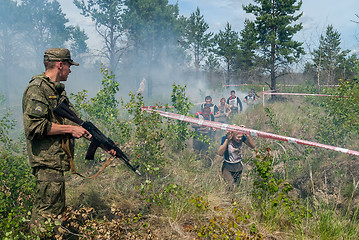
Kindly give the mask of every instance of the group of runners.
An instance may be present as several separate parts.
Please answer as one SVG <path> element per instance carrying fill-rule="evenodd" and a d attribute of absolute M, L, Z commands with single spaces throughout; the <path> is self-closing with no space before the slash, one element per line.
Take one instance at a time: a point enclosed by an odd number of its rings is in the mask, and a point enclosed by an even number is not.
<path fill-rule="evenodd" d="M 255 145 L 251 137 L 247 135 L 235 132 L 227 132 L 226 135 L 221 138 L 221 144 L 218 150 L 219 155 L 223 156 L 222 173 L 223 178 L 229 183 L 229 187 L 232 189 L 240 183 L 243 168 L 242 155 L 242 147 L 244 143 L 251 148 L 255 148 Z M 196 113 L 196 117 L 200 119 L 225 123 L 227 123 L 230 115 L 237 114 L 243 110 L 243 106 L 239 97 L 237 97 L 235 91 L 232 89 L 230 97 L 226 100 L 225 98 L 221 98 L 218 106 L 214 104 L 211 96 L 206 96 L 205 101 L 201 106 L 201 110 Z M 193 140 L 193 148 L 201 155 L 206 155 L 209 148 L 208 141 L 205 141 L 206 137 L 208 139 L 214 140 L 215 130 L 217 129 L 197 124 L 193 124 L 192 126 L 198 134 Z M 256 95 L 252 89 L 243 100 L 247 104 L 251 104 L 256 103 Z M 244 127 L 246 126 L 242 125 L 240 126 Z"/>

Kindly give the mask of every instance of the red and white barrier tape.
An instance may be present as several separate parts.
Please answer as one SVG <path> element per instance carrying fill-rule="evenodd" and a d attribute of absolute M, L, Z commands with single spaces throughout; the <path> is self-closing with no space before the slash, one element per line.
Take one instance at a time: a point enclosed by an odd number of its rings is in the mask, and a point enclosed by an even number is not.
<path fill-rule="evenodd" d="M 259 86 L 264 87 L 268 85 L 264 85 L 252 84 L 234 84 L 232 85 L 222 85 L 222 87 L 229 87 L 244 86 Z"/>
<path fill-rule="evenodd" d="M 161 116 L 182 121 L 214 128 L 219 129 L 232 131 L 259 137 L 266 138 L 283 141 L 311 146 L 323 148 L 352 155 L 359 156 L 359 152 L 357 151 L 341 148 L 323 144 L 298 139 L 289 137 L 282 136 L 278 135 L 245 128 L 233 125 L 230 125 L 222 123 L 205 120 L 191 117 L 173 113 L 156 110 L 150 108 L 144 107 L 142 108 L 148 112 L 154 111 L 161 115 Z"/>
<path fill-rule="evenodd" d="M 144 110 L 144 108 L 155 109 L 166 108 L 166 106 L 146 106 L 147 107 L 142 107 Z M 174 106 L 167 106 L 169 108 L 174 108 Z"/>
<path fill-rule="evenodd" d="M 265 85 L 249 84 L 239 84 L 227 85 L 223 84 L 222 86 L 224 87 L 231 86 L 267 86 L 269 85 Z M 284 87 L 291 87 L 304 86 L 302 85 L 289 85 L 281 84 L 277 84 L 277 86 Z M 340 85 L 319 85 L 322 87 L 337 87 Z"/>
<path fill-rule="evenodd" d="M 264 91 L 263 94 L 266 95 L 285 95 L 302 96 L 317 96 L 334 97 L 341 97 L 339 96 L 332 95 L 322 94 L 313 94 L 297 93 L 275 93 L 267 91 Z M 342 96 L 345 97 L 347 96 Z"/>

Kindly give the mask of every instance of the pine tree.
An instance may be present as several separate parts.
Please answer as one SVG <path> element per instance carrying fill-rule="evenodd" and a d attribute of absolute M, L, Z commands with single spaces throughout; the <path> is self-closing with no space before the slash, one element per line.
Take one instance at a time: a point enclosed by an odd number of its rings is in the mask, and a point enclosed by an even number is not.
<path fill-rule="evenodd" d="M 184 34 L 183 39 L 181 42 L 183 46 L 187 49 L 191 50 L 194 57 L 194 64 L 197 72 L 199 70 L 201 61 L 208 55 L 208 50 L 211 45 L 211 38 L 214 34 L 210 32 L 206 33 L 210 26 L 205 22 L 204 17 L 201 13 L 199 8 L 197 7 L 196 11 L 192 13 L 186 22 L 186 25 Z"/>
<path fill-rule="evenodd" d="M 231 66 L 233 62 L 239 51 L 239 37 L 237 32 L 233 30 L 232 31 L 231 25 L 227 22 L 226 26 L 224 30 L 220 30 L 219 33 L 214 36 L 214 46 L 212 50 L 214 53 L 221 57 L 225 60 L 226 64 L 227 75 L 226 84 L 229 85 L 231 76 Z"/>
<path fill-rule="evenodd" d="M 293 40 L 293 35 L 302 29 L 302 23 L 296 24 L 295 23 L 302 15 L 302 13 L 295 15 L 295 12 L 300 10 L 302 4 L 302 0 L 297 3 L 297 0 L 254 0 L 255 4 L 251 4 L 242 7 L 247 13 L 251 13 L 255 15 L 255 31 L 257 32 L 258 56 L 261 60 L 262 67 L 269 72 L 271 81 L 270 88 L 275 91 L 276 87 L 276 80 L 282 70 L 286 69 L 291 64 L 298 61 L 301 54 L 304 54 L 304 50 L 300 42 Z"/>
<path fill-rule="evenodd" d="M 237 74 L 242 80 L 242 82 L 248 82 L 251 78 L 255 78 L 253 76 L 261 70 L 256 67 L 256 49 L 258 48 L 256 40 L 256 36 L 255 27 L 254 23 L 246 19 L 244 23 L 244 29 L 240 32 L 239 47 L 239 53 L 235 60 L 234 67 L 233 67 Z"/>
<path fill-rule="evenodd" d="M 340 46 L 341 42 L 340 34 L 332 25 L 328 25 L 326 31 L 325 35 L 320 35 L 319 45 L 318 49 L 313 51 L 313 57 L 314 65 L 319 66 L 318 70 L 322 73 L 326 79 L 325 84 L 333 84 L 338 83 L 338 78 L 344 77 L 345 73 L 345 68 L 346 56 L 349 52 L 348 50 L 342 51 Z"/>

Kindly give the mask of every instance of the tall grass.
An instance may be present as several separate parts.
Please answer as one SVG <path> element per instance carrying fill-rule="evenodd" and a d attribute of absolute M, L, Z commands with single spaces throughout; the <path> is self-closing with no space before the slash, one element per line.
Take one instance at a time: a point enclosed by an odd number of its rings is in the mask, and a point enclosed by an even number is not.
<path fill-rule="evenodd" d="M 85 230 L 77 229 L 78 236 L 97 237 L 102 233 L 117 232 L 125 234 L 123 238 L 143 239 L 147 238 L 162 239 L 324 239 L 358 239 L 358 191 L 357 187 L 359 168 L 359 163 L 356 158 L 342 153 L 267 139 L 254 137 L 258 152 L 244 147 L 244 170 L 241 183 L 238 189 L 231 191 L 221 176 L 221 166 L 222 158 L 216 154 L 223 132 L 218 132 L 207 156 L 198 156 L 188 144 L 184 149 L 178 148 L 171 138 L 162 138 L 154 144 L 161 144 L 161 160 L 158 165 L 152 164 L 151 159 L 156 159 L 156 148 L 152 143 L 153 149 L 145 148 L 147 152 L 140 155 L 155 169 L 160 168 L 156 173 L 138 177 L 117 160 L 94 180 L 86 180 L 67 173 L 67 204 L 74 207 L 66 215 L 75 226 L 80 226 Z M 231 118 L 231 123 L 262 131 L 313 141 L 317 141 L 323 126 L 322 120 L 326 113 L 320 105 L 300 97 L 287 97 L 275 102 L 266 102 L 263 109 L 262 103 L 249 107 L 246 111 Z M 133 125 L 128 118 L 122 120 L 127 123 L 112 122 L 111 129 L 115 130 L 118 124 L 119 131 L 125 134 L 126 145 L 121 146 L 131 159 L 135 159 L 139 153 L 132 150 L 138 143 L 131 133 Z M 77 150 L 76 161 L 82 172 L 98 164 L 85 165 L 82 160 L 88 144 L 80 143 Z M 340 140 L 341 145 L 354 149 L 359 145 L 358 136 L 354 135 L 350 138 L 343 136 Z M 156 126 L 161 123 L 157 117 L 148 118 L 144 115 L 137 115 L 142 128 L 151 128 L 151 121 L 156 121 Z M 257 161 L 266 161 L 270 163 L 266 169 L 259 168 Z M 258 180 L 267 174 L 271 177 L 267 182 L 263 181 L 258 184 Z M 283 191 L 285 183 L 289 183 L 294 187 Z M 260 154 L 270 149 L 269 158 Z M 330 121 L 326 119 L 329 128 L 335 128 Z M 104 156 L 100 151 L 97 157 L 101 160 Z M 303 215 L 296 215 L 298 210 L 302 210 Z M 148 138 L 141 136 L 144 143 Z M 25 205 L 24 209 L 31 208 Z"/>

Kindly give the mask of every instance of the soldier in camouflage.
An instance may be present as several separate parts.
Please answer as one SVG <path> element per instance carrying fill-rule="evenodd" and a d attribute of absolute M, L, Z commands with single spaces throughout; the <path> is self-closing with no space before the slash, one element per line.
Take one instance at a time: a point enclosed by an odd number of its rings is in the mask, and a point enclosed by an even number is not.
<path fill-rule="evenodd" d="M 53 110 L 60 102 L 67 101 L 70 106 L 74 110 L 64 90 L 64 86 L 61 82 L 67 80 L 72 65 L 80 65 L 71 59 L 70 50 L 63 48 L 52 48 L 45 51 L 44 58 L 45 73 L 34 76 L 30 81 L 24 92 L 22 102 L 24 127 L 30 164 L 31 168 L 36 180 L 36 199 L 33 207 L 32 218 L 32 223 L 40 223 L 46 217 L 61 214 L 65 208 L 65 185 L 64 172 L 70 170 L 69 156 L 62 147 L 65 142 L 70 151 L 72 156 L 74 151 L 74 139 L 83 137 L 90 138 L 88 131 L 81 127 L 72 123 L 68 120 L 60 118 L 54 115 Z"/>

